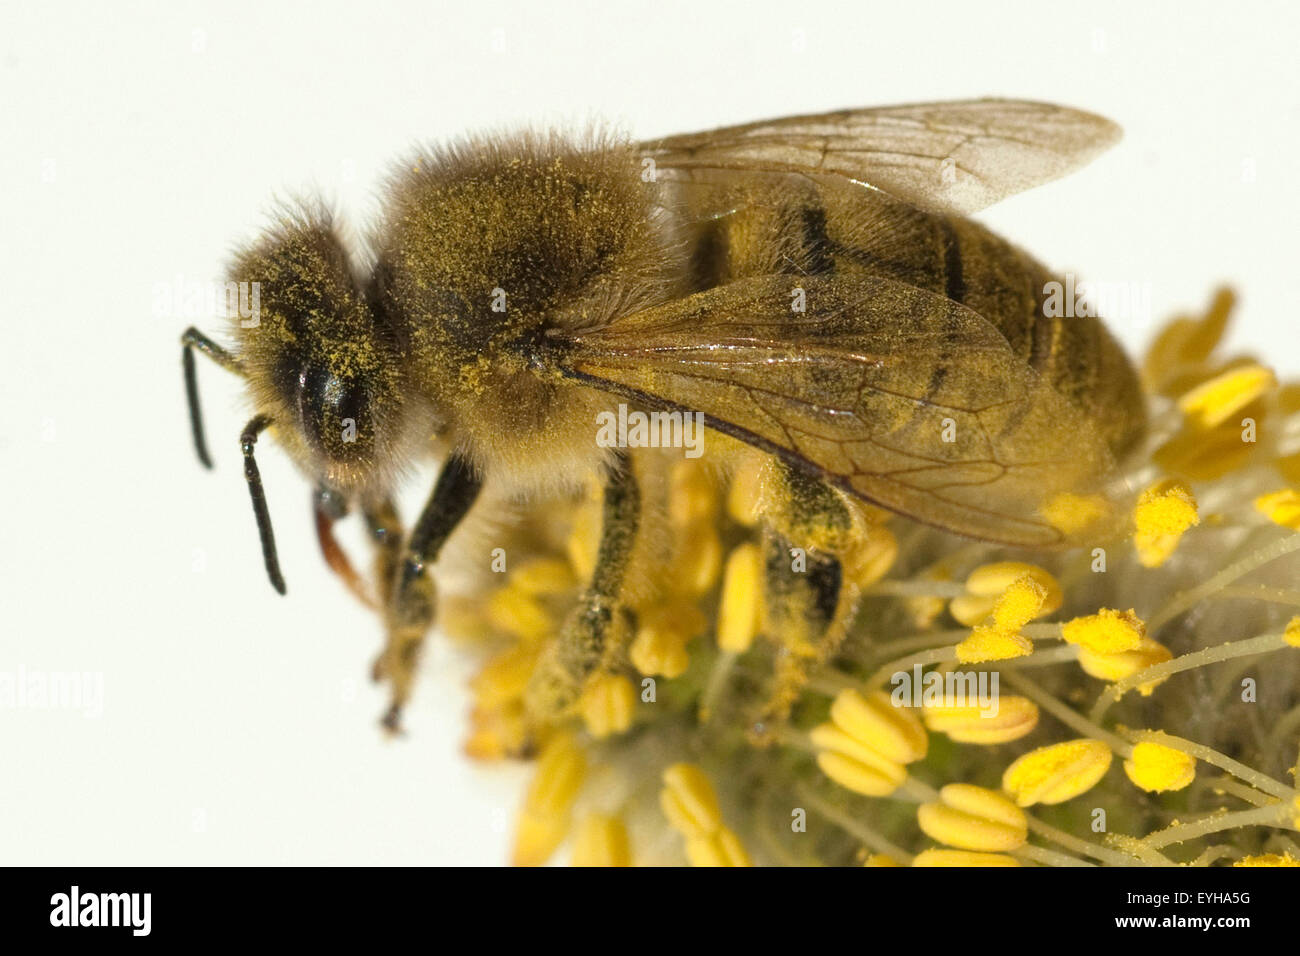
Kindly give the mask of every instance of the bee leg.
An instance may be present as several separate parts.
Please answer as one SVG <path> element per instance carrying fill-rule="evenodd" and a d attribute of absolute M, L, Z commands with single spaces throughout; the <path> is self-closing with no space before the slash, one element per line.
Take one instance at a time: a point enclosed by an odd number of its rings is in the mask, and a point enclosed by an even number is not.
<path fill-rule="evenodd" d="M 394 587 L 397 582 L 397 572 L 402 560 L 405 534 L 401 519 L 391 498 L 385 498 L 379 501 L 366 503 L 362 508 L 367 527 L 375 547 L 375 579 L 379 588 L 378 605 L 383 608 L 389 607 L 392 601 Z"/>
<path fill-rule="evenodd" d="M 374 609 L 376 604 L 360 575 L 356 572 L 346 554 L 333 535 L 333 525 L 347 515 L 349 510 L 347 502 L 337 492 L 320 485 L 313 494 L 313 510 L 318 541 L 324 558 L 330 569 L 337 574 L 351 593 L 366 607 Z"/>
<path fill-rule="evenodd" d="M 384 606 L 388 641 L 376 665 L 376 677 L 389 680 L 392 690 L 391 702 L 382 722 L 387 729 L 396 732 L 399 728 L 402 708 L 409 698 L 420 650 L 436 614 L 436 592 L 433 580 L 427 569 L 436 559 L 446 541 L 473 504 L 481 488 L 481 480 L 465 459 L 453 454 L 444 464 L 431 495 L 390 576 L 391 592 Z M 389 560 L 389 528 L 382 525 L 385 535 L 379 558 L 382 569 Z"/>
<path fill-rule="evenodd" d="M 557 639 L 544 653 L 533 674 L 526 692 L 526 703 L 531 717 L 538 722 L 546 722 L 565 713 L 576 703 L 586 681 L 605 659 L 618 650 L 610 636 L 619 631 L 622 622 L 619 603 L 627 568 L 640 524 L 641 499 L 639 486 L 627 456 L 621 454 L 605 482 L 601 535 L 596 564 L 589 587 L 565 622 Z"/>
<path fill-rule="evenodd" d="M 770 742 L 779 726 L 786 721 L 812 670 L 827 661 L 842 645 L 857 604 L 858 590 L 847 582 L 839 554 L 848 546 L 855 528 L 853 516 L 840 493 L 821 482 L 794 471 L 785 463 L 776 461 L 768 485 L 764 530 L 764 635 L 776 644 L 774 675 L 765 701 L 761 704 L 749 728 L 750 739 L 759 744 Z"/>

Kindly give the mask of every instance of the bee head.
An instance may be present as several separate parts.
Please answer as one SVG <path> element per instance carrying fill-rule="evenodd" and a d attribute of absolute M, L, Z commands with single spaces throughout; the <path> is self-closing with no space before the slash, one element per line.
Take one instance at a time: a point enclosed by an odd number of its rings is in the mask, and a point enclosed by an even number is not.
<path fill-rule="evenodd" d="M 315 481 L 348 495 L 389 480 L 406 411 L 399 348 L 358 280 L 346 249 L 326 213 L 315 209 L 285 216 L 261 240 L 238 256 L 229 274 L 242 290 L 238 326 L 239 354 L 257 410 L 271 419 L 276 437 Z"/>

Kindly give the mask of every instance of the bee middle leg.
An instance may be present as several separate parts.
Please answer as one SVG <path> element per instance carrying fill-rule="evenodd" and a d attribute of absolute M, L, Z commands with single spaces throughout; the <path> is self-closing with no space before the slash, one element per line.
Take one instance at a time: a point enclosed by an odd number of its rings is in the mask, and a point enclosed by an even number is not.
<path fill-rule="evenodd" d="M 641 519 L 641 498 L 639 486 L 627 455 L 620 455 L 605 481 L 601 535 L 596 564 L 590 585 L 566 620 L 556 641 L 545 652 L 530 680 L 526 693 L 527 708 L 533 719 L 543 722 L 565 714 L 577 701 L 587 680 L 610 655 L 618 650 L 611 638 L 620 628 L 620 600 L 627 569 L 637 537 Z"/>
<path fill-rule="evenodd" d="M 388 500 L 367 509 L 367 519 L 377 546 L 378 580 L 387 633 L 386 645 L 375 665 L 375 677 L 391 683 L 391 701 L 382 724 L 391 731 L 399 730 L 402 709 L 409 698 L 419 654 L 436 615 L 436 589 L 428 568 L 436 560 L 443 546 L 478 497 L 483 482 L 466 460 L 454 454 L 445 462 L 430 497 L 407 541 L 403 544 L 400 524 L 395 507 Z"/>

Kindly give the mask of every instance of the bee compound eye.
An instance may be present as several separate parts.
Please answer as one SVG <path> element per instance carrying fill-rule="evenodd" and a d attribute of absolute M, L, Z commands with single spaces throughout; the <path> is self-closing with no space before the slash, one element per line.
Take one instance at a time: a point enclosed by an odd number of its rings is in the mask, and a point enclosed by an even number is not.
<path fill-rule="evenodd" d="M 370 417 L 370 405 L 367 388 L 359 382 L 335 375 L 326 368 L 307 368 L 299 378 L 298 403 L 304 434 L 317 451 L 333 461 L 343 463 L 357 463 L 368 458 L 373 447 L 373 429 Z"/>

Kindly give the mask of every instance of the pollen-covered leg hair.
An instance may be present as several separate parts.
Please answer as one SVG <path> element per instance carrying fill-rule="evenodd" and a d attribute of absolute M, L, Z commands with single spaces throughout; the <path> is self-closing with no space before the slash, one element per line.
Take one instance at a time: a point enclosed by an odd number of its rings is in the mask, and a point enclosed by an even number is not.
<path fill-rule="evenodd" d="M 577 702 L 586 681 L 611 655 L 619 651 L 614 636 L 623 630 L 620 604 L 627 571 L 641 522 L 641 497 L 639 485 L 628 456 L 622 454 L 617 457 L 605 482 L 600 544 L 590 586 L 565 622 L 556 641 L 547 649 L 530 679 L 526 699 L 530 714 L 537 722 L 546 722 L 566 712 Z"/>
<path fill-rule="evenodd" d="M 847 501 L 830 487 L 795 470 L 774 458 L 765 471 L 762 495 L 764 534 L 764 593 L 763 634 L 776 644 L 774 672 L 769 692 L 750 725 L 750 737 L 765 744 L 788 717 L 812 670 L 827 661 L 843 643 L 857 603 L 858 591 L 847 580 L 841 558 L 852 545 L 859 530 Z"/>
<path fill-rule="evenodd" d="M 406 545 L 402 559 L 391 570 L 391 597 L 385 602 L 386 646 L 375 666 L 375 678 L 388 680 L 391 685 L 391 704 L 383 719 L 384 726 L 391 731 L 399 730 L 401 712 L 409 697 L 421 648 L 436 615 L 436 589 L 427 567 L 434 562 L 446 541 L 477 498 L 483 483 L 470 464 L 459 455 L 452 455 L 444 464 L 432 493 Z M 385 574 L 393 557 L 389 551 L 392 529 L 382 522 L 389 518 L 396 524 L 396 511 L 390 506 L 382 507 L 372 517 L 372 530 L 382 539 L 378 558 L 381 576 Z"/>

